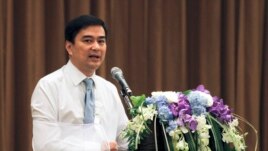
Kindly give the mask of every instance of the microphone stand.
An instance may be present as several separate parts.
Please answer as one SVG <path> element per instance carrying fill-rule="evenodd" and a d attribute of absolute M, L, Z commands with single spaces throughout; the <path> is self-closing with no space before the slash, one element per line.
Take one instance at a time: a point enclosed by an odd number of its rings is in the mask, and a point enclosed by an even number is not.
<path fill-rule="evenodd" d="M 132 92 L 130 91 L 126 92 L 123 88 L 120 93 L 124 100 L 128 108 L 131 109 L 133 108 L 133 106 L 129 98 L 132 94 Z"/>

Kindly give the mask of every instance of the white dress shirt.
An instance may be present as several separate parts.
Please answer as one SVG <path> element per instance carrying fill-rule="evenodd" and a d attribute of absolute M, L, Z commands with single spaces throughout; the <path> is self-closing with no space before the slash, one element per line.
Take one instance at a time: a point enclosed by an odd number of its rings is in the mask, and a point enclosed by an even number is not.
<path fill-rule="evenodd" d="M 81 126 L 83 123 L 84 113 L 84 109 L 85 101 L 84 103 L 85 93 L 85 85 L 82 81 L 87 77 L 81 72 L 69 61 L 68 63 L 58 70 L 46 76 L 39 80 L 32 95 L 31 102 L 32 117 L 34 122 L 37 121 L 43 121 L 56 124 L 59 123 L 64 123 L 77 124 Z M 95 109 L 95 119 L 94 124 L 102 126 L 106 134 L 109 141 L 115 141 L 118 143 L 119 149 L 123 150 L 127 148 L 127 142 L 118 137 L 121 131 L 126 125 L 128 121 L 126 114 L 117 90 L 115 86 L 111 83 L 104 79 L 94 73 L 95 74 L 91 77 L 94 81 Z M 37 124 L 33 124 L 33 129 L 40 129 Z M 35 135 L 39 135 L 38 131 L 34 131 L 33 138 L 35 138 Z M 45 132 L 39 132 L 44 134 Z"/>

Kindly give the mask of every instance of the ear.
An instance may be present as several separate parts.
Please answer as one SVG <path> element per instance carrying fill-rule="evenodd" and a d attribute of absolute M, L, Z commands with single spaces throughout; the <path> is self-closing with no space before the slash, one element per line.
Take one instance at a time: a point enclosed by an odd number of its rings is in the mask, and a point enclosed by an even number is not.
<path fill-rule="evenodd" d="M 73 44 L 72 42 L 66 40 L 65 43 L 65 48 L 69 55 L 70 56 L 72 56 Z"/>

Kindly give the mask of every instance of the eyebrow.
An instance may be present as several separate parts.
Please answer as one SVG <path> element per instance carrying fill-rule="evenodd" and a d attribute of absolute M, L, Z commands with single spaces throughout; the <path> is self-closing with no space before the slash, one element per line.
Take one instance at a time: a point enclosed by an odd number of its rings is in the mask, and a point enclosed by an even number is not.
<path fill-rule="evenodd" d="M 88 35 L 86 35 L 82 37 L 82 39 L 87 38 L 93 38 L 95 37 Z M 98 39 L 106 39 L 106 36 L 100 36 L 98 37 L 96 38 Z"/>

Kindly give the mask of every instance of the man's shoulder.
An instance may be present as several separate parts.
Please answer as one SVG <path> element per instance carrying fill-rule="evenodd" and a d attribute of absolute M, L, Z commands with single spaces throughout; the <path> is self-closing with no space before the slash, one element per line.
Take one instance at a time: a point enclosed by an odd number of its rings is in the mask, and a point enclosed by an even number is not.
<path fill-rule="evenodd" d="M 39 83 L 45 83 L 47 84 L 52 83 L 56 83 L 62 81 L 63 77 L 64 79 L 63 68 L 64 66 L 46 75 L 39 80 Z"/>
<path fill-rule="evenodd" d="M 96 77 L 97 81 L 101 83 L 102 86 L 109 87 L 115 89 L 116 89 L 115 85 L 111 82 L 100 76 L 96 75 Z"/>

